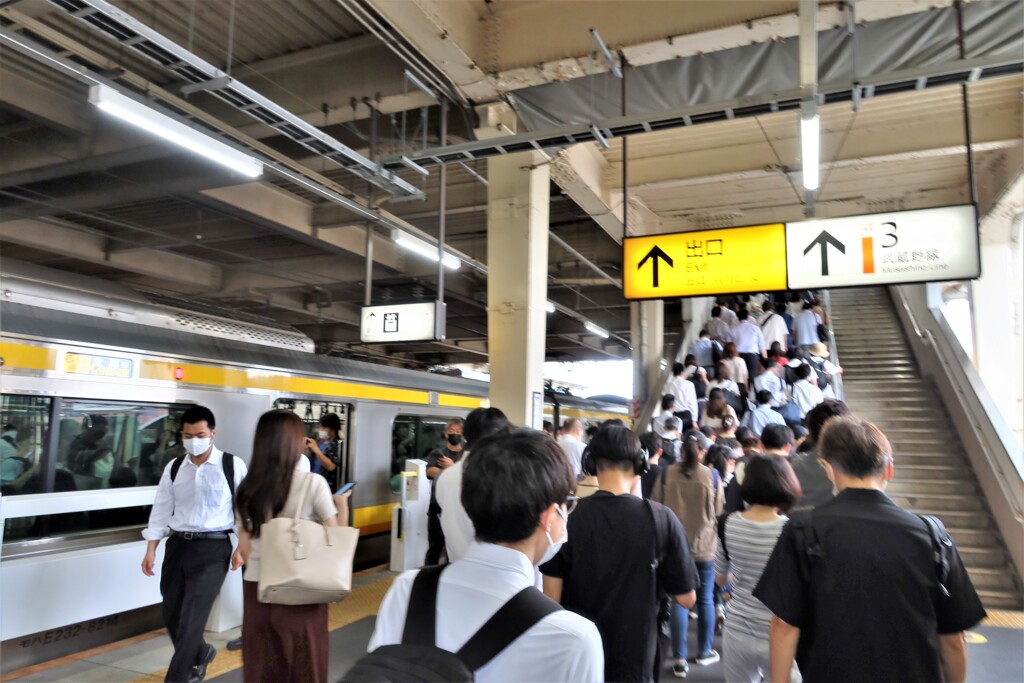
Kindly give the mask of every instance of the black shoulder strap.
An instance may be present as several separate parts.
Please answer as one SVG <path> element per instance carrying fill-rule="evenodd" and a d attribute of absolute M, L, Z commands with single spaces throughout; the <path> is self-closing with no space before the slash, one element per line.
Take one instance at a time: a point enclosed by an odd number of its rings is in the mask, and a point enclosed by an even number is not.
<path fill-rule="evenodd" d="M 441 574 L 446 565 L 425 567 L 420 570 L 414 580 L 409 601 L 401 644 L 435 645 L 436 619 L 436 604 L 438 585 Z"/>
<path fill-rule="evenodd" d="M 230 492 L 233 498 L 235 491 L 233 455 L 226 452 L 223 455 L 222 465 Z M 180 456 L 173 461 L 170 474 L 171 482 L 175 481 L 179 470 L 184 461 L 185 456 Z"/>
<path fill-rule="evenodd" d="M 184 461 L 185 456 L 180 456 L 175 458 L 172 465 L 170 474 L 170 478 L 172 483 L 176 480 L 176 477 L 181 466 Z"/>
<path fill-rule="evenodd" d="M 790 521 L 794 525 L 795 539 L 799 549 L 799 561 L 801 577 L 805 582 L 810 582 L 811 572 L 814 562 L 823 557 L 824 554 L 813 527 L 813 508 L 790 513 Z"/>
<path fill-rule="evenodd" d="M 729 512 L 722 516 L 718 521 L 718 537 L 722 547 L 725 558 L 727 562 L 731 561 L 726 544 L 726 524 L 728 519 L 733 513 Z"/>
<path fill-rule="evenodd" d="M 234 457 L 231 453 L 224 452 L 222 462 L 223 469 L 232 498 L 235 493 L 234 468 Z"/>
<path fill-rule="evenodd" d="M 479 670 L 547 615 L 562 609 L 560 605 L 546 596 L 534 587 L 530 586 L 520 591 L 492 616 L 458 651 L 457 655 L 471 671 Z"/>
<path fill-rule="evenodd" d="M 953 548 L 953 543 L 941 522 L 935 517 L 928 515 L 918 515 L 926 524 L 931 539 L 936 567 L 936 574 L 939 584 L 939 588 L 944 598 L 949 598 L 950 594 L 947 586 L 948 582 L 951 564 L 950 554 Z"/>

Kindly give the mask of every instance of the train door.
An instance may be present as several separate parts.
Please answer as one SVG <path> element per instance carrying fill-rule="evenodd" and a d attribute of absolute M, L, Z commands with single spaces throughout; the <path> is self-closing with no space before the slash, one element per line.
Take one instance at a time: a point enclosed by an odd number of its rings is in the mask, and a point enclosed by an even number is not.
<path fill-rule="evenodd" d="M 349 433 L 352 405 L 333 401 L 319 401 L 295 398 L 282 398 L 274 401 L 274 408 L 289 410 L 298 415 L 303 421 L 307 437 L 318 441 L 321 452 L 336 464 L 336 470 L 325 474 L 333 492 L 342 484 L 351 480 L 352 474 Z M 321 421 L 333 422 L 336 417 L 338 439 L 331 442 L 319 442 L 318 433 Z M 310 457 L 312 470 L 322 469 L 312 453 L 307 452 L 307 457 Z"/>

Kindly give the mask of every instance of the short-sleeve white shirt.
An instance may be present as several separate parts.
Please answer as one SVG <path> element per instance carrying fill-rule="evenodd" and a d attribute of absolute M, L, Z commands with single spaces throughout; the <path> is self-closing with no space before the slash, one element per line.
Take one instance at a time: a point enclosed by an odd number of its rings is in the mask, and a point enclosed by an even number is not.
<path fill-rule="evenodd" d="M 470 454 L 466 453 L 458 462 L 446 469 L 436 478 L 435 489 L 435 499 L 441 509 L 440 521 L 444 534 L 448 561 L 453 562 L 464 557 L 475 538 L 475 528 L 461 502 L 462 479 L 464 464 Z"/>
<path fill-rule="evenodd" d="M 535 568 L 526 555 L 517 550 L 490 544 L 474 543 L 464 558 L 449 565 L 441 576 L 438 588 L 436 646 L 456 652 L 510 599 L 524 588 L 535 585 Z M 583 617 L 567 610 L 560 610 L 544 617 L 487 664 L 475 672 L 475 681 L 520 681 L 604 681 L 604 657 L 601 637 L 595 625 Z M 393 583 L 381 605 L 368 649 L 370 653 L 380 646 L 401 643 L 413 582 L 419 570 L 411 570 L 400 575 Z"/>

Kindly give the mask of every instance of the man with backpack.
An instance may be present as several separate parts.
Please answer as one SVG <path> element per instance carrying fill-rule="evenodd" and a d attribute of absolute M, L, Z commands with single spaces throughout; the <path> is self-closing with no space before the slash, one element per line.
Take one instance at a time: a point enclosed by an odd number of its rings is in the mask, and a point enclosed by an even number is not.
<path fill-rule="evenodd" d="M 696 602 L 697 569 L 681 524 L 671 510 L 660 504 L 630 495 L 638 481 L 649 470 L 649 456 L 636 434 L 623 427 L 603 427 L 592 440 L 584 457 L 584 472 L 597 475 L 599 490 L 581 502 L 569 522 L 569 541 L 551 561 L 541 566 L 545 592 L 568 609 L 594 620 L 603 638 L 605 665 L 603 673 L 606 681 L 648 682 L 656 679 L 661 668 L 660 635 L 663 621 L 668 622 L 665 595 L 687 609 Z M 561 680 L 551 675 L 546 678 L 521 680 Z"/>
<path fill-rule="evenodd" d="M 559 445 L 541 431 L 516 429 L 495 434 L 475 444 L 463 471 L 461 502 L 475 529 L 476 540 L 464 557 L 448 565 L 405 572 L 395 580 L 381 605 L 367 655 L 342 679 L 351 681 L 390 680 L 565 681 L 595 681 L 603 678 L 604 660 L 600 635 L 592 622 L 563 608 L 536 589 L 536 566 L 554 556 L 567 538 L 566 525 L 575 503 L 575 474 Z"/>
<path fill-rule="evenodd" d="M 192 406 L 181 417 L 182 444 L 187 454 L 168 463 L 161 476 L 147 527 L 141 534 L 149 542 L 142 564 L 143 574 L 154 577 L 155 553 L 161 539 L 168 537 L 161 570 L 160 589 L 163 600 L 163 615 L 174 649 L 165 680 L 169 682 L 199 683 L 205 676 L 207 667 L 216 655 L 216 649 L 203 639 L 204 628 L 214 602 L 219 593 L 229 566 L 234 570 L 243 563 L 237 550 L 233 555 L 231 537 L 235 524 L 232 495 L 248 470 L 241 459 L 219 450 L 213 443 L 217 433 L 214 413 L 204 406 Z"/>
<path fill-rule="evenodd" d="M 865 420 L 851 416 L 834 418 L 825 425 L 818 445 L 824 468 L 839 494 L 812 510 L 793 513 L 780 536 L 754 593 L 773 614 L 770 635 L 772 681 L 787 681 L 794 657 L 805 681 L 939 681 L 962 682 L 966 674 L 966 648 L 962 632 L 985 618 L 985 612 L 951 539 L 936 518 L 918 516 L 899 507 L 883 492 L 894 471 L 891 445 L 879 429 Z"/>

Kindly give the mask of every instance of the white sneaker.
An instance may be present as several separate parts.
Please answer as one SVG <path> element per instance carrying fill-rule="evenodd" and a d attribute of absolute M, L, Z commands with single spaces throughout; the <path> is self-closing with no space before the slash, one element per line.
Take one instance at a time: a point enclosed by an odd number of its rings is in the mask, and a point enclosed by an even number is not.
<path fill-rule="evenodd" d="M 672 670 L 674 677 L 682 679 L 686 679 L 688 672 L 688 665 L 686 661 L 678 661 L 673 663 Z"/>
<path fill-rule="evenodd" d="M 714 650 L 710 650 L 709 652 L 699 656 L 694 660 L 697 665 L 702 666 L 707 666 L 720 661 L 720 655 Z"/>

